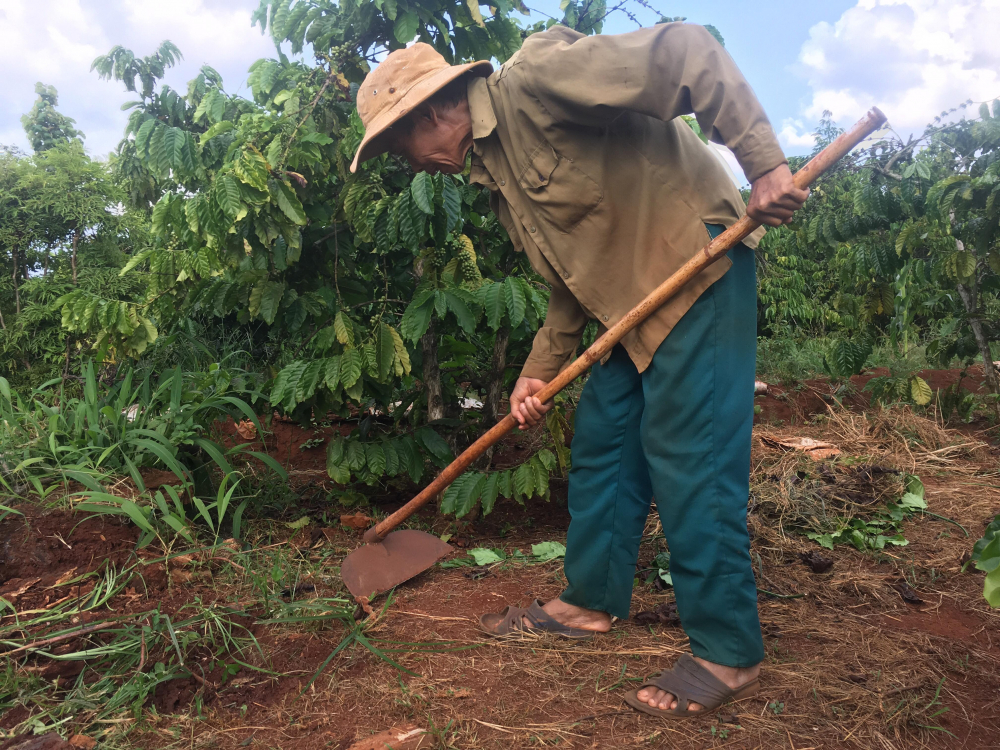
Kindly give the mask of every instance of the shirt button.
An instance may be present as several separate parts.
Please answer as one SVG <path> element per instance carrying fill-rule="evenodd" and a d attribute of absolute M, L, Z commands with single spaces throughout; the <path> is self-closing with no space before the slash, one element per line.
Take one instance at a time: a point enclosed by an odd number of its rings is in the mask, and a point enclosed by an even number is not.
<path fill-rule="evenodd" d="M 607 322 L 609 320 L 609 316 L 607 315 L 603 315 L 602 317 L 603 321 Z"/>
<path fill-rule="evenodd" d="M 530 225 L 529 229 L 531 233 L 535 233 L 536 231 L 536 229 L 534 225 Z"/>
<path fill-rule="evenodd" d="M 502 186 L 505 186 L 505 180 L 501 179 L 499 184 Z"/>
<path fill-rule="evenodd" d="M 563 271 L 562 274 L 561 274 L 564 279 L 568 279 L 570 275 L 568 271 Z"/>

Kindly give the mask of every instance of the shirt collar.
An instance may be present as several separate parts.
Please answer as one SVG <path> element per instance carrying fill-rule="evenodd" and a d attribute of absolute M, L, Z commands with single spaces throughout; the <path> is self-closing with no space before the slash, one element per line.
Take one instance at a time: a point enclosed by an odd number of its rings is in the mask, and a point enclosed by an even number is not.
<path fill-rule="evenodd" d="M 468 99 L 470 112 L 472 120 L 472 133 L 474 139 L 480 139 L 488 136 L 496 129 L 497 121 L 490 98 L 485 77 L 472 77 L 468 84 Z"/>

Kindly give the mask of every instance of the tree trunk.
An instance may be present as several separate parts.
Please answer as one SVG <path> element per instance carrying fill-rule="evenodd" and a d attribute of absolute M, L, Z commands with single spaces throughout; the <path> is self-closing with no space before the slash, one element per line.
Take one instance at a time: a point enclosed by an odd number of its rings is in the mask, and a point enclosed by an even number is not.
<path fill-rule="evenodd" d="M 489 371 L 487 377 L 483 405 L 483 419 L 481 427 L 483 432 L 495 425 L 499 419 L 506 362 L 506 353 L 510 332 L 508 326 L 502 326 L 496 333 Z M 481 503 L 478 499 L 467 515 L 459 520 L 459 531 L 464 532 L 474 524 L 481 512 Z M 473 465 L 474 469 L 485 472 L 489 470 L 496 446 L 490 446 Z"/>
<path fill-rule="evenodd" d="M 12 278 L 14 290 L 15 302 L 15 312 L 19 315 L 21 311 L 20 304 L 18 281 L 19 257 L 18 249 L 15 245 L 13 249 L 13 263 Z"/>
<path fill-rule="evenodd" d="M 421 339 L 421 343 L 423 358 L 423 380 L 427 396 L 427 417 L 428 423 L 445 418 L 445 414 L 440 375 L 436 329 L 433 319 L 428 329 Z"/>
<path fill-rule="evenodd" d="M 506 351 L 509 340 L 510 332 L 508 326 L 503 326 L 496 332 L 490 367 L 487 378 L 484 399 L 482 427 L 484 431 L 495 425 L 499 418 L 501 412 L 502 392 L 506 362 Z M 485 471 L 489 468 L 494 452 L 495 446 L 491 446 L 476 462 L 475 468 Z"/>
<path fill-rule="evenodd" d="M 72 247 L 71 263 L 72 271 L 72 282 L 75 287 L 77 284 L 77 256 L 78 242 L 80 235 L 80 231 L 78 227 L 74 232 Z"/>
<path fill-rule="evenodd" d="M 6 327 L 5 322 L 2 314 L 2 310 L 0 310 L 0 329 L 4 329 L 5 331 Z"/>
<path fill-rule="evenodd" d="M 969 323 L 983 359 L 984 372 L 987 385 L 992 393 L 1000 395 L 1000 386 L 998 382 L 996 369 L 993 364 L 991 349 L 982 326 L 982 322 L 978 313 L 978 285 L 975 278 L 970 288 L 959 282 L 956 287 L 969 319 Z"/>

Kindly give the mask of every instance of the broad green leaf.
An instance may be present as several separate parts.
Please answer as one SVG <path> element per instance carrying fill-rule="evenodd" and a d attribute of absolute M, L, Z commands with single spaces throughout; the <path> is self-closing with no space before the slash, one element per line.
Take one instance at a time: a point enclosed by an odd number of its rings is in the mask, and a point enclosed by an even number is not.
<path fill-rule="evenodd" d="M 305 515 L 295 521 L 291 522 L 286 522 L 285 525 L 289 528 L 294 530 L 298 530 L 303 528 L 311 523 L 311 518 L 307 515 Z"/>
<path fill-rule="evenodd" d="M 428 297 L 424 297 L 422 302 L 418 305 L 416 297 L 408 306 L 404 312 L 400 325 L 400 332 L 403 337 L 415 343 L 425 334 L 430 324 L 434 306 L 433 302 L 434 298 L 433 294 Z"/>
<path fill-rule="evenodd" d="M 487 515 L 493 510 L 499 491 L 499 472 L 493 472 L 488 477 L 483 487 L 481 494 L 481 508 L 483 515 Z"/>
<path fill-rule="evenodd" d="M 334 356 L 325 360 L 324 377 L 323 383 L 329 390 L 334 391 L 340 383 L 340 372 L 341 356 Z"/>
<path fill-rule="evenodd" d="M 287 182 L 276 182 L 273 194 L 279 207 L 289 220 L 298 225 L 304 225 L 308 222 L 304 209 L 295 192 Z"/>
<path fill-rule="evenodd" d="M 419 26 L 419 18 L 415 12 L 409 10 L 401 14 L 398 14 L 395 20 L 394 27 L 394 35 L 397 41 L 404 45 L 413 40 Z"/>
<path fill-rule="evenodd" d="M 385 472 L 388 476 L 393 477 L 399 473 L 400 469 L 400 459 L 393 441 L 386 440 L 382 444 L 382 448 L 385 459 Z"/>
<path fill-rule="evenodd" d="M 431 427 L 426 426 L 419 429 L 413 434 L 417 441 L 431 454 L 442 461 L 446 461 L 452 459 L 452 453 L 446 441 Z"/>
<path fill-rule="evenodd" d="M 386 467 L 386 457 L 381 445 L 377 443 L 370 443 L 365 446 L 366 457 L 368 470 L 377 477 L 381 476 L 385 473 Z"/>
<path fill-rule="evenodd" d="M 199 139 L 201 145 L 204 145 L 213 138 L 226 132 L 231 131 L 236 125 L 231 121 L 223 121 L 221 122 L 217 122 L 210 127 L 203 133 L 201 135 Z"/>
<path fill-rule="evenodd" d="M 410 188 L 414 203 L 417 207 L 426 214 L 430 215 L 434 213 L 434 185 L 431 175 L 426 172 L 420 172 L 414 176 Z"/>
<path fill-rule="evenodd" d="M 442 184 L 442 202 L 448 221 L 448 230 L 453 231 L 457 229 L 461 226 L 461 194 L 458 189 L 453 178 L 449 175 L 445 175 Z"/>
<path fill-rule="evenodd" d="M 276 317 L 281 299 L 285 291 L 285 285 L 281 282 L 269 282 L 262 282 L 263 286 L 261 293 L 259 311 L 260 309 L 260 315 L 269 325 L 273 323 Z"/>
<path fill-rule="evenodd" d="M 492 330 L 497 331 L 500 326 L 506 302 L 503 292 L 503 283 L 489 282 L 480 288 L 482 295 L 483 305 L 486 315 L 487 323 Z"/>
<path fill-rule="evenodd" d="M 220 206 L 228 218 L 233 219 L 238 215 L 242 206 L 240 191 L 235 178 L 231 175 L 227 174 L 216 179 L 216 195 Z"/>
<path fill-rule="evenodd" d="M 337 339 L 343 346 L 353 346 L 354 340 L 353 325 L 347 316 L 344 315 L 342 311 L 338 311 L 335 317 L 333 324 Z"/>
<path fill-rule="evenodd" d="M 513 327 L 519 326 L 524 318 L 526 307 L 526 302 L 523 288 L 521 286 L 518 279 L 511 277 L 507 277 L 503 282 L 505 298 L 508 316 Z"/>
<path fill-rule="evenodd" d="M 362 368 L 361 355 L 357 349 L 348 349 L 341 355 L 340 368 L 340 379 L 345 388 L 350 388 L 358 382 L 362 373 Z"/>
<path fill-rule="evenodd" d="M 447 308 L 453 312 L 460 327 L 467 333 L 471 334 L 475 330 L 476 319 L 464 300 L 450 289 L 443 292 L 443 296 L 447 304 Z"/>
<path fill-rule="evenodd" d="M 376 353 L 379 381 L 387 381 L 396 358 L 396 350 L 393 337 L 393 333 L 386 324 L 380 322 L 378 331 L 377 354 Z"/>

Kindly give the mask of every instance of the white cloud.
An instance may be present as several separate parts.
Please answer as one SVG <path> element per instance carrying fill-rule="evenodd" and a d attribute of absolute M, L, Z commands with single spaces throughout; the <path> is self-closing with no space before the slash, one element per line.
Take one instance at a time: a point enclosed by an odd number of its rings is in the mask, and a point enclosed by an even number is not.
<path fill-rule="evenodd" d="M 785 121 L 779 135 L 786 150 L 801 152 L 813 144 L 809 133 L 825 109 L 831 111 L 840 125 L 851 124 L 874 104 L 884 110 L 892 126 L 903 136 L 920 132 L 935 116 L 970 99 L 977 102 L 1000 97 L 1000 0 L 861 0 L 832 24 L 824 22 L 812 27 L 809 38 L 802 46 L 797 67 L 811 88 L 811 100 L 802 108 L 801 119 Z"/>
<path fill-rule="evenodd" d="M 181 50 L 185 59 L 167 73 L 164 82 L 181 91 L 204 63 L 212 66 L 222 74 L 227 91 L 236 92 L 245 81 L 249 64 L 261 57 L 275 56 L 272 41 L 250 26 L 250 14 L 259 3 L 255 0 L 25 0 L 0 0 L 0 72 L 4 76 L 0 95 L 0 143 L 14 145 L 30 152 L 18 118 L 30 109 L 35 99 L 34 86 L 37 81 L 56 86 L 60 94 L 59 111 L 77 120 L 77 125 L 86 135 L 85 145 L 92 155 L 103 158 L 119 142 L 128 115 L 119 106 L 134 97 L 118 82 L 101 81 L 89 68 L 92 60 L 118 43 L 141 55 L 149 55 L 164 38 L 173 41 Z"/>

